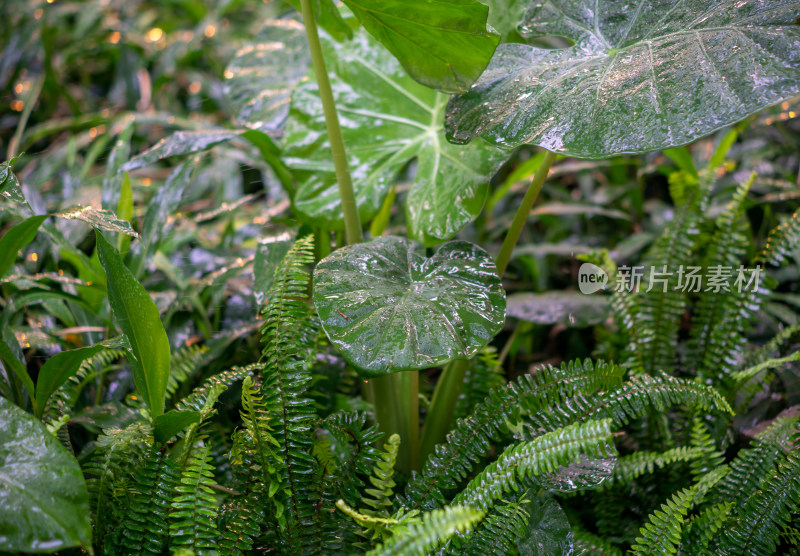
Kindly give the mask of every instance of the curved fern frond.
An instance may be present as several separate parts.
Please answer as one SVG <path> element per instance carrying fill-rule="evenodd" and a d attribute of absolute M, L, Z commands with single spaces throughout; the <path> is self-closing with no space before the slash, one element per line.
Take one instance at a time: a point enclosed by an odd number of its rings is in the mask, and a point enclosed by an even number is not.
<path fill-rule="evenodd" d="M 701 451 L 701 457 L 691 460 L 691 472 L 694 477 L 699 477 L 718 468 L 724 464 L 724 457 L 722 453 L 718 451 L 715 443 L 701 419 L 694 417 L 690 438 L 691 446 Z"/>
<path fill-rule="evenodd" d="M 517 554 L 517 546 L 519 538 L 525 534 L 530 515 L 525 508 L 525 504 L 529 502 L 528 499 L 514 502 L 505 502 L 495 505 L 487 516 L 485 516 L 463 540 L 460 535 L 453 536 L 448 546 L 445 553 L 460 556 L 484 556 L 488 554 Z"/>
<path fill-rule="evenodd" d="M 483 517 L 483 513 L 468 507 L 448 507 L 423 514 L 421 520 L 409 524 L 407 528 L 398 531 L 386 542 L 367 553 L 367 556 L 424 556 L 457 533 L 467 531 Z"/>
<path fill-rule="evenodd" d="M 181 473 L 179 481 L 175 488 L 175 495 L 169 515 L 170 550 L 188 549 L 193 551 L 197 556 L 218 555 L 216 543 L 219 533 L 216 527 L 217 503 L 211 487 L 214 483 L 212 467 L 209 462 L 211 457 L 209 447 L 205 446 L 193 451 L 189 460 Z"/>
<path fill-rule="evenodd" d="M 220 524 L 221 536 L 219 540 L 220 547 L 226 556 L 240 556 L 253 549 L 254 540 L 259 534 L 263 508 L 263 504 L 260 498 L 262 493 L 256 491 L 252 491 L 242 496 L 238 497 L 230 504 L 222 508 L 220 512 Z"/>
<path fill-rule="evenodd" d="M 415 474 L 406 489 L 406 505 L 412 509 L 440 507 L 447 503 L 445 492 L 455 489 L 472 470 L 475 464 L 488 454 L 493 443 L 500 441 L 502 434 L 508 430 L 508 424 L 519 422 L 523 413 L 538 412 L 549 406 L 559 404 L 579 393 L 589 394 L 605 388 L 616 388 L 626 370 L 617 365 L 587 360 L 563 364 L 560 368 L 546 367 L 538 370 L 536 375 L 524 375 L 491 393 L 488 399 L 478 405 L 468 418 L 458 420 L 443 444 L 438 446 L 425 464 L 421 474 Z"/>
<path fill-rule="evenodd" d="M 370 507 L 372 512 L 376 515 L 387 516 L 393 504 L 392 499 L 396 484 L 393 478 L 394 470 L 401 440 L 399 434 L 394 434 L 389 437 L 388 441 L 384 446 L 384 451 L 379 462 L 374 467 L 369 479 L 373 488 L 364 489 L 365 495 L 362 499 L 363 503 Z"/>
<path fill-rule="evenodd" d="M 528 484 L 532 478 L 579 460 L 581 453 L 593 458 L 616 456 L 616 450 L 612 442 L 611 419 L 578 423 L 543 435 L 533 440 L 510 447 L 494 462 L 489 465 L 476 477 L 454 498 L 453 503 L 459 505 L 467 505 L 485 511 L 492 507 L 495 501 L 500 499 L 509 492 L 518 490 L 520 485 Z"/>
<path fill-rule="evenodd" d="M 660 510 L 656 510 L 649 516 L 648 521 L 640 530 L 641 537 L 637 537 L 636 542 L 632 547 L 632 554 L 657 555 L 663 555 L 676 554 L 680 544 L 683 522 L 692 504 L 697 487 L 693 486 L 678 492 L 662 506 Z"/>
<path fill-rule="evenodd" d="M 219 396 L 234 384 L 242 380 L 248 376 L 252 376 L 260 371 L 263 367 L 259 362 L 242 367 L 235 367 L 207 378 L 204 382 L 176 404 L 176 409 L 180 411 L 188 410 L 199 411 L 208 413 L 210 408 L 212 408 Z"/>
<path fill-rule="evenodd" d="M 757 258 L 757 262 L 764 264 L 777 266 L 783 264 L 790 255 L 792 250 L 800 243 L 800 211 L 796 211 L 789 219 L 775 228 L 770 233 L 762 251 Z"/>
<path fill-rule="evenodd" d="M 773 554 L 779 542 L 782 527 L 790 521 L 793 513 L 800 507 L 800 454 L 790 452 L 780 463 L 777 470 L 773 470 L 761 484 L 758 490 L 750 496 L 745 505 L 740 509 L 731 526 L 724 530 L 715 548 L 722 553 L 763 554 Z"/>
<path fill-rule="evenodd" d="M 615 484 L 627 483 L 645 474 L 653 473 L 657 469 L 662 469 L 677 462 L 689 462 L 704 456 L 706 452 L 703 448 L 683 446 L 660 452 L 637 451 L 630 455 L 621 457 L 617 461 L 613 475 L 613 482 L 604 483 L 602 487 L 610 487 Z"/>
<path fill-rule="evenodd" d="M 153 446 L 145 455 L 133 475 L 133 494 L 122 524 L 121 543 L 127 555 L 161 555 L 167 547 L 169 527 L 168 517 L 172 500 L 179 476 L 178 464 L 166 454 L 166 450 Z"/>
<path fill-rule="evenodd" d="M 724 502 L 719 504 L 707 506 L 693 519 L 689 521 L 682 536 L 681 545 L 681 552 L 687 554 L 704 554 L 708 553 L 708 546 L 711 541 L 725 524 L 727 518 L 733 509 L 735 504 L 728 502 Z"/>

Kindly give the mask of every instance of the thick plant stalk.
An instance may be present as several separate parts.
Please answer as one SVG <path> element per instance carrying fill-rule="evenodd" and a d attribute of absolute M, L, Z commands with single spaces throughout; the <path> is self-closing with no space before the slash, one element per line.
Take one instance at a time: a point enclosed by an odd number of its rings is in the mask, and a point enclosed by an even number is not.
<path fill-rule="evenodd" d="M 423 465 L 436 445 L 443 442 L 452 425 L 454 408 L 460 394 L 465 375 L 470 363 L 469 361 L 456 360 L 446 366 L 436 386 L 424 427 L 420 444 L 420 460 Z M 512 252 L 518 241 L 531 210 L 543 186 L 545 180 L 556 157 L 555 153 L 546 150 L 544 159 L 536 172 L 508 231 L 496 260 L 497 274 L 502 278 L 510 260 Z"/>
<path fill-rule="evenodd" d="M 454 360 L 444 367 L 443 371 L 437 383 L 423 429 L 420 444 L 420 463 L 424 464 L 436 445 L 443 442 L 452 425 L 454 411 L 459 396 L 466 372 L 471 362 L 470 360 Z"/>
<path fill-rule="evenodd" d="M 502 278 L 510 260 L 512 252 L 518 241 L 533 205 L 538 197 L 549 170 L 556 158 L 556 154 L 547 150 L 540 166 L 536 172 L 528 189 L 507 233 L 496 261 L 498 275 Z"/>
<path fill-rule="evenodd" d="M 364 241 L 341 129 L 311 3 L 311 0 L 301 0 L 301 8 L 314 70 L 323 107 L 344 217 L 346 244 L 351 245 Z M 379 429 L 388 436 L 395 433 L 400 435 L 401 443 L 398 461 L 400 469 L 407 473 L 415 466 L 418 452 L 418 419 L 417 372 L 409 373 L 395 374 L 371 380 L 369 385 L 365 385 L 364 393 L 373 398 Z"/>
<path fill-rule="evenodd" d="M 351 245 L 363 241 L 362 231 L 343 139 L 339 120 L 327 71 L 314 15 L 310 0 L 301 0 L 301 8 L 314 70 L 322 103 L 343 211 L 347 244 Z"/>

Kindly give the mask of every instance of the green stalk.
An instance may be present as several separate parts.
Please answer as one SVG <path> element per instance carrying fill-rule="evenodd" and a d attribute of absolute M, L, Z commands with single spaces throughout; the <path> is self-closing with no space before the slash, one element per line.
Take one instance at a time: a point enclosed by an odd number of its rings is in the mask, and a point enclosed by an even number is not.
<path fill-rule="evenodd" d="M 556 158 L 556 154 L 547 150 L 545 156 L 540 166 L 536 172 L 528 189 L 507 233 L 496 261 L 498 275 L 502 278 L 510 260 L 512 252 L 518 241 L 533 205 L 538 197 L 549 171 L 549 170 Z"/>
<path fill-rule="evenodd" d="M 363 241 L 362 231 L 342 134 L 334 99 L 323 55 L 318 32 L 310 0 L 301 0 L 302 16 L 305 24 L 307 39 L 309 46 L 315 75 L 323 108 L 328 134 L 343 211 L 347 243 L 351 245 Z"/>
<path fill-rule="evenodd" d="M 452 425 L 454 411 L 462 386 L 466 372 L 471 364 L 471 360 L 453 360 L 445 367 L 437 383 L 423 429 L 420 444 L 420 461 L 424 464 L 436 445 L 443 442 Z"/>
<path fill-rule="evenodd" d="M 341 129 L 311 3 L 311 0 L 301 0 L 301 9 L 314 70 L 323 107 L 344 217 L 346 243 L 350 245 L 364 241 Z M 370 383 L 379 429 L 388 436 L 395 433 L 400 434 L 402 441 L 398 458 L 400 469 L 409 473 L 415 463 L 418 446 L 417 372 L 395 374 L 374 379 Z M 369 393 L 370 387 L 364 387 L 365 393 Z"/>
<path fill-rule="evenodd" d="M 424 464 L 436 445 L 443 442 L 452 425 L 454 411 L 470 361 L 456 360 L 446 366 L 436 386 L 422 433 L 420 445 L 420 461 Z M 542 188 L 549 171 L 556 158 L 556 153 L 546 151 L 541 164 L 536 172 L 508 231 L 496 260 L 497 274 L 502 278 L 533 206 Z"/>

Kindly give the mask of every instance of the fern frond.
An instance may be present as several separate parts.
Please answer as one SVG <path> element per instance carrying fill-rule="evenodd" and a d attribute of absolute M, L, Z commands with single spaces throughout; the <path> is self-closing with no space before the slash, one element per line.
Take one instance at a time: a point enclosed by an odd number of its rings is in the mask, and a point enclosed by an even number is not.
<path fill-rule="evenodd" d="M 224 555 L 229 556 L 242 556 L 253 548 L 254 540 L 259 534 L 263 508 L 260 492 L 254 490 L 244 495 L 238 497 L 228 505 L 220 509 L 220 524 L 221 536 L 219 540 L 219 545 Z"/>
<path fill-rule="evenodd" d="M 593 534 L 583 531 L 573 531 L 574 539 L 574 552 L 575 556 L 622 556 L 623 552 L 605 540 Z"/>
<path fill-rule="evenodd" d="M 715 504 L 729 502 L 733 504 L 736 511 L 745 504 L 748 498 L 757 488 L 760 482 L 774 467 L 775 463 L 782 455 L 788 451 L 788 441 L 795 432 L 800 421 L 800 417 L 795 416 L 778 419 L 766 430 L 757 436 L 752 448 L 741 451 L 729 465 L 731 471 L 717 486 L 709 498 L 711 503 Z"/>
<path fill-rule="evenodd" d="M 715 443 L 701 419 L 694 417 L 690 438 L 691 446 L 701 451 L 702 456 L 691 461 L 690 468 L 693 476 L 697 478 L 721 466 L 724 461 L 724 457 L 722 453 L 718 451 Z"/>
<path fill-rule="evenodd" d="M 454 419 L 466 418 L 474 409 L 477 405 L 488 397 L 492 391 L 502 386 L 505 382 L 504 373 L 499 361 L 496 348 L 487 345 L 468 368 L 465 375 L 461 391 L 457 400 L 454 415 Z"/>
<path fill-rule="evenodd" d="M 389 540 L 366 554 L 369 556 L 424 556 L 457 533 L 467 531 L 483 517 L 483 513 L 468 507 L 448 507 L 423 514 L 421 520 L 409 524 L 407 528 L 396 532 Z"/>
<path fill-rule="evenodd" d="M 579 393 L 589 394 L 601 389 L 618 387 L 625 370 L 617 365 L 587 360 L 563 364 L 560 368 L 546 367 L 538 370 L 536 375 L 524 375 L 493 392 L 485 401 L 479 404 L 468 418 L 458 420 L 443 444 L 438 446 L 425 464 L 421 474 L 415 474 L 406 489 L 406 505 L 412 509 L 442 507 L 447 501 L 445 493 L 458 487 L 462 480 L 468 476 L 475 464 L 488 454 L 493 443 L 498 442 L 510 423 L 519 423 L 522 414 L 538 412 L 549 406 L 559 404 Z"/>
<path fill-rule="evenodd" d="M 704 448 L 683 446 L 660 452 L 636 451 L 630 455 L 619 458 L 614 469 L 614 482 L 604 483 L 602 487 L 609 487 L 614 484 L 627 483 L 647 473 L 653 473 L 656 469 L 660 469 L 677 462 L 690 462 L 704 456 L 706 452 Z"/>
<path fill-rule="evenodd" d="M 725 529 L 719 538 L 716 546 L 716 550 L 724 553 L 761 554 L 773 554 L 778 544 L 782 526 L 789 522 L 793 513 L 800 507 L 800 453 L 789 453 L 780 463 L 777 470 L 772 470 L 756 492 L 751 495 L 747 502 L 739 511 L 731 527 Z"/>
<path fill-rule="evenodd" d="M 196 344 L 182 346 L 172 354 L 170 365 L 170 374 L 166 388 L 167 396 L 171 398 L 174 396 L 180 386 L 191 378 L 197 371 L 209 349 L 207 346 Z"/>
<path fill-rule="evenodd" d="M 616 456 L 616 450 L 613 445 L 611 431 L 611 421 L 607 419 L 600 421 L 584 421 L 543 435 L 533 440 L 510 447 L 494 462 L 489 465 L 476 477 L 454 498 L 453 503 L 459 505 L 467 505 L 485 511 L 492 507 L 495 500 L 501 499 L 507 493 L 518 490 L 520 485 L 528 484 L 533 478 L 578 460 L 582 453 L 594 458 Z"/>
<path fill-rule="evenodd" d="M 263 367 L 259 362 L 242 367 L 235 367 L 207 378 L 204 382 L 176 404 L 176 409 L 180 411 L 187 410 L 202 411 L 208 411 L 207 407 L 212 407 L 221 394 L 237 382 L 244 380 L 245 377 L 252 376 L 260 371 Z"/>
<path fill-rule="evenodd" d="M 686 194 L 685 202 L 676 207 L 675 216 L 649 250 L 644 260 L 645 274 L 642 287 L 636 297 L 636 303 L 632 310 L 632 316 L 636 321 L 637 337 L 632 339 L 629 351 L 631 357 L 629 363 L 636 369 L 652 374 L 659 371 L 671 371 L 674 365 L 680 323 L 687 306 L 687 295 L 678 287 L 679 276 L 676 270 L 680 267 L 686 267 L 691 263 L 697 240 L 702 192 L 699 187 L 692 187 Z M 651 269 L 656 272 L 665 272 L 662 282 L 649 281 Z"/>
<path fill-rule="evenodd" d="M 369 479 L 373 488 L 364 489 L 365 495 L 362 499 L 363 503 L 370 507 L 372 512 L 376 515 L 387 516 L 393 504 L 392 499 L 396 484 L 393 479 L 395 465 L 401 440 L 399 434 L 394 434 L 389 437 L 388 441 L 384 446 L 384 451 L 379 462 L 374 467 Z"/>
<path fill-rule="evenodd" d="M 85 385 L 99 375 L 109 371 L 113 363 L 126 356 L 125 350 L 106 348 L 83 361 L 77 372 L 60 386 L 48 401 L 44 414 L 51 418 L 55 418 L 70 413 L 77 403 L 80 393 Z"/>
<path fill-rule="evenodd" d="M 719 291 L 705 289 L 701 294 L 693 320 L 689 345 L 690 364 L 700 378 L 717 378 L 728 374 L 738 366 L 745 343 L 744 325 L 754 316 L 760 303 L 761 296 L 758 289 L 737 287 L 735 282 Z M 742 261 L 748 241 L 749 223 L 743 217 L 743 204 L 755 177 L 753 173 L 749 180 L 738 186 L 731 201 L 717 221 L 715 231 L 709 244 L 710 249 L 705 262 L 706 269 L 719 268 L 729 268 L 736 272 Z"/>
<path fill-rule="evenodd" d="M 636 542 L 632 547 L 632 553 L 649 555 L 662 554 L 676 554 L 680 544 L 683 522 L 692 504 L 697 486 L 693 486 L 680 491 L 649 516 L 648 521 L 640 530 L 641 537 L 637 537 Z"/>
<path fill-rule="evenodd" d="M 169 526 L 168 517 L 173 496 L 178 481 L 179 471 L 177 463 L 168 456 L 165 450 L 157 447 L 151 447 L 137 467 L 133 475 L 133 494 L 122 524 L 121 543 L 127 555 L 161 555 L 167 547 Z"/>
<path fill-rule="evenodd" d="M 328 436 L 335 463 L 335 475 L 329 471 L 325 492 L 335 498 L 342 498 L 350 504 L 356 504 L 360 497 L 359 490 L 365 485 L 359 476 L 367 477 L 378 462 L 381 453 L 373 446 L 382 435 L 377 430 L 377 426 L 368 426 L 366 415 L 359 412 L 340 412 L 331 415 L 321 422 L 319 428 L 321 433 Z"/>
<path fill-rule="evenodd" d="M 724 502 L 719 504 L 707 506 L 693 519 L 689 521 L 681 540 L 681 553 L 688 554 L 708 554 L 708 546 L 711 541 L 725 524 L 727 518 L 733 509 L 734 504 L 730 502 Z"/>
<path fill-rule="evenodd" d="M 770 232 L 763 249 L 757 258 L 757 262 L 766 265 L 772 265 L 777 266 L 783 264 L 790 255 L 792 250 L 800 243 L 800 211 L 796 211 L 788 220 L 778 226 Z"/>
<path fill-rule="evenodd" d="M 216 543 L 219 533 L 216 527 L 217 503 L 211 487 L 214 483 L 212 467 L 209 462 L 210 458 L 210 449 L 206 446 L 193 451 L 189 460 L 181 473 L 179 481 L 175 488 L 175 495 L 169 515 L 170 549 L 174 551 L 181 549 L 190 549 L 198 556 L 220 554 L 216 549 Z"/>
<path fill-rule="evenodd" d="M 278 442 L 280 487 L 275 493 L 275 499 L 287 509 L 278 520 L 281 539 L 289 551 L 299 552 L 310 551 L 309 543 L 318 543 L 317 551 L 321 552 L 322 536 L 319 531 L 320 511 L 310 478 L 320 476 L 318 463 L 312 454 L 312 425 L 317 415 L 307 392 L 311 378 L 309 370 L 318 326 L 309 304 L 310 273 L 305 268 L 313 262 L 313 235 L 296 241 L 277 269 L 262 312 L 264 320 L 261 329 L 263 345 L 263 382 L 261 391 L 267 410 L 275 417 L 273 435 Z"/>
<path fill-rule="evenodd" d="M 484 556 L 488 554 L 517 554 L 517 545 L 519 538 L 525 534 L 530 514 L 525 510 L 525 505 L 529 500 L 523 500 L 513 502 L 504 502 L 493 507 L 487 516 L 478 523 L 465 539 L 458 535 L 454 536 L 448 545 L 445 553 L 460 556 Z"/>

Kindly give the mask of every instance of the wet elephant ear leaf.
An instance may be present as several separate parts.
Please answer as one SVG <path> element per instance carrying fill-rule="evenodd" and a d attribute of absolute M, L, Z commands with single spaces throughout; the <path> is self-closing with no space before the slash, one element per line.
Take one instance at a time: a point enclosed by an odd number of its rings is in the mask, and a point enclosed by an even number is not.
<path fill-rule="evenodd" d="M 514 147 L 528 142 L 567 155 L 589 158 L 606 158 L 617 154 L 646 152 L 686 144 L 769 106 L 800 94 L 800 28 L 796 23 L 800 2 L 769 0 L 724 0 L 712 3 L 698 0 L 675 0 L 656 2 L 612 2 L 608 0 L 533 1 L 519 29 L 525 38 L 559 34 L 576 42 L 569 49 L 547 50 L 523 44 L 501 44 L 483 75 L 468 93 L 451 99 L 447 109 L 446 128 L 449 140 L 462 144 L 479 135 L 494 143 Z"/>
<path fill-rule="evenodd" d="M 425 85 L 444 92 L 465 92 L 484 70 L 500 40 L 499 36 L 487 30 L 488 7 L 477 0 L 343 0 L 364 26 L 366 30 L 397 58 L 411 77 Z"/>
<path fill-rule="evenodd" d="M 52 552 L 78 546 L 91 547 L 91 536 L 87 488 L 80 468 L 74 457 L 31 415 L 0 397 L 0 545 L 5 552 Z"/>
<path fill-rule="evenodd" d="M 505 294 L 491 257 L 476 245 L 461 240 L 442 244 L 433 256 L 428 259 L 423 244 L 391 235 L 338 250 L 317 265 L 314 275 L 314 302 L 328 337 L 351 364 L 365 377 L 375 377 L 399 371 L 434 367 L 456 359 L 469 359 L 501 330 L 505 320 Z"/>
<path fill-rule="evenodd" d="M 330 70 L 334 95 L 341 122 L 361 220 L 366 223 L 376 215 L 393 183 L 413 159 L 417 162 L 407 201 L 410 234 L 431 246 L 449 239 L 477 216 L 486 198 L 489 180 L 507 155 L 483 140 L 464 147 L 448 143 L 443 132 L 443 113 L 448 97 L 418 83 L 408 76 L 396 59 L 361 30 L 347 43 L 333 43 L 330 39 L 322 38 L 325 57 Z M 314 80 L 299 85 L 292 96 L 292 104 L 284 138 L 286 162 L 300 182 L 293 204 L 303 220 L 314 225 L 343 228 L 342 211 L 330 150 L 323 110 Z"/>

